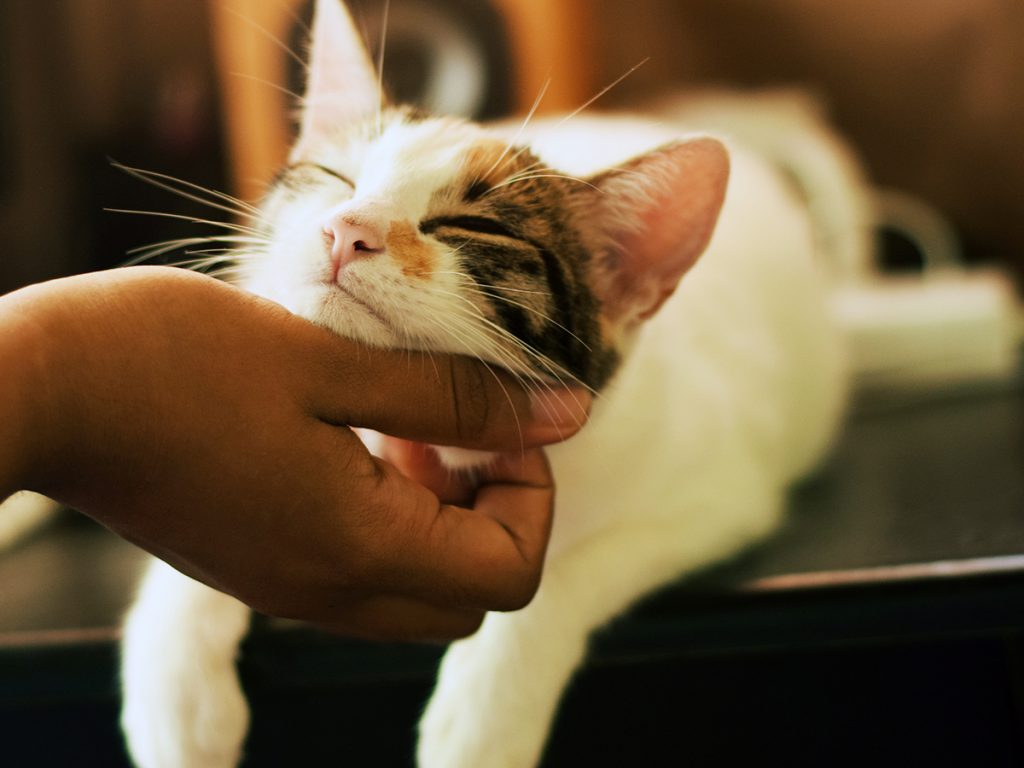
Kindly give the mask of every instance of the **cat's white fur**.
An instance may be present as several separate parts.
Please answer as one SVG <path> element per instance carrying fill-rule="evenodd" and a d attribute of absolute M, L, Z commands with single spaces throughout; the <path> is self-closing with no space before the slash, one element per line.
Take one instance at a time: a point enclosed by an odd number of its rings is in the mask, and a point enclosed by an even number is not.
<path fill-rule="evenodd" d="M 590 422 L 579 436 L 548 451 L 558 488 L 557 512 L 543 581 L 534 602 L 519 612 L 489 614 L 477 635 L 453 644 L 442 662 L 438 683 L 421 722 L 418 759 L 422 768 L 526 768 L 538 762 L 560 695 L 585 656 L 589 634 L 657 587 L 736 553 L 773 531 L 781 518 L 786 487 L 822 457 L 839 421 L 845 394 L 842 347 L 829 316 L 808 211 L 771 166 L 732 145 L 730 183 L 716 231 L 704 255 L 678 289 L 638 334 L 620 371 L 595 405 Z M 124 635 L 124 728 L 133 757 L 144 768 L 228 768 L 238 761 L 249 720 L 233 660 L 248 624 L 248 610 L 238 602 L 155 562 L 128 617 Z M 277 239 L 248 282 L 251 289 L 371 343 L 398 345 L 403 339 L 349 304 L 321 305 L 322 289 L 309 284 L 324 267 L 319 217 L 333 206 L 358 206 L 363 215 L 417 219 L 426 207 L 426 194 L 456 170 L 458 141 L 431 123 L 395 128 L 370 156 L 325 145 L 326 160 L 356 177 L 356 197 L 324 187 L 277 221 Z M 634 118 L 579 118 L 566 122 L 535 123 L 524 138 L 544 161 L 583 176 L 676 138 L 695 126 L 660 126 Z M 386 289 L 397 306 L 412 301 L 410 332 L 420 330 L 415 314 L 446 310 L 438 296 L 423 300 L 377 259 L 377 268 L 359 264 L 359 279 Z M 352 24 L 333 2 L 317 6 L 339 24 Z M 445 340 L 417 337 L 418 345 L 443 349 Z"/>

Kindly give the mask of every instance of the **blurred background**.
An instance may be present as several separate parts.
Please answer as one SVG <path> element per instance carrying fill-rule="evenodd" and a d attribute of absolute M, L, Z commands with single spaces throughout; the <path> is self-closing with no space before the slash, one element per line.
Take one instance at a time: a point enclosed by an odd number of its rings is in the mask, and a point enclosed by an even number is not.
<path fill-rule="evenodd" d="M 1024 748 L 1024 643 L 1021 632 L 1022 401 L 1017 388 L 976 398 L 952 396 L 932 407 L 884 408 L 853 420 L 830 468 L 796 494 L 791 527 L 734 569 L 673 592 L 597 640 L 595 660 L 572 689 L 549 752 L 551 765 L 661 765 L 687 723 L 686 745 L 693 765 L 732 765 L 782 753 L 795 765 L 1020 766 Z M 390 0 L 385 75 L 391 93 L 433 108 L 486 118 L 525 113 L 550 76 L 541 111 L 574 110 L 647 57 L 648 61 L 598 101 L 601 108 L 629 108 L 694 88 L 804 87 L 818 95 L 878 186 L 899 189 L 930 205 L 954 227 L 969 262 L 1003 265 L 1024 285 L 1024 1 L 1002 0 Z M 37 280 L 124 263 L 130 250 L 157 241 L 212 233 L 210 227 L 176 219 L 109 212 L 123 208 L 218 220 L 228 214 L 189 202 L 112 167 L 111 160 L 257 200 L 284 155 L 293 129 L 291 92 L 302 91 L 302 56 L 311 0 L 0 0 L 0 293 Z M 142 561 L 139 551 L 83 518 L 73 517 L 0 559 L 0 739 L 8 765 L 125 766 L 117 726 L 116 628 Z M 414 724 L 431 683 L 439 649 L 380 648 L 309 633 L 256 630 L 243 656 L 242 672 L 256 715 L 251 766 L 307 764 L 400 765 L 408 765 Z M 965 335 L 928 325 L 891 350 L 905 368 L 908 350 L 964 351 L 998 327 L 991 301 L 964 315 Z M 381 40 L 384 0 L 349 0 L 372 48 Z M 883 257 L 913 270 L 905 244 L 887 237 Z M 796 574 L 810 590 L 777 586 Z M 1008 355 L 997 370 L 1018 370 Z"/>
<path fill-rule="evenodd" d="M 998 261 L 1024 273 L 1024 221 L 1018 201 L 1024 185 L 1024 4 L 1011 0 L 834 0 L 515 0 L 391 0 L 386 62 L 392 93 L 443 109 L 486 118 L 525 111 L 547 77 L 553 80 L 541 110 L 573 109 L 647 56 L 651 60 L 600 100 L 600 107 L 625 107 L 687 87 L 796 85 L 810 88 L 822 98 L 840 129 L 860 154 L 874 182 L 915 194 L 946 216 L 962 238 L 969 261 Z M 282 47 L 301 51 L 311 3 L 295 0 L 4 0 L 0 13 L 0 291 L 63 274 L 111 266 L 124 261 L 129 249 L 164 239 L 203 233 L 181 222 L 106 212 L 109 207 L 211 215 L 110 167 L 110 159 L 255 198 L 288 145 L 290 99 L 280 89 L 301 90 L 301 69 Z M 383 0 L 354 0 L 351 4 L 370 41 L 379 39 Z"/>

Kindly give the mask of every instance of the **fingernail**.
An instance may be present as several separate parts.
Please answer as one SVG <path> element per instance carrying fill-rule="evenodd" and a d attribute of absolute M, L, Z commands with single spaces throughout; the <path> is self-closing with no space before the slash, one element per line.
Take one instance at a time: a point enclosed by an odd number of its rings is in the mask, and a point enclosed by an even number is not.
<path fill-rule="evenodd" d="M 565 431 L 566 435 L 574 433 L 586 422 L 592 402 L 592 396 L 586 390 L 575 388 L 555 388 L 547 390 L 532 392 L 530 396 L 533 420 L 539 425 L 551 428 L 557 432 Z"/>

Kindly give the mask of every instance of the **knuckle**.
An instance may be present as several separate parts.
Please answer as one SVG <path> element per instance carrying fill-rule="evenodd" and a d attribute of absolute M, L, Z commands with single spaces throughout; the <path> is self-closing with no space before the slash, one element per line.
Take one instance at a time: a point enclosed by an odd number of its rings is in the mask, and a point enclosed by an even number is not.
<path fill-rule="evenodd" d="M 491 406 L 485 371 L 482 366 L 463 359 L 452 358 L 449 363 L 449 375 L 452 415 L 458 437 L 463 440 L 473 441 L 483 436 L 491 416 Z"/>
<path fill-rule="evenodd" d="M 473 635 L 480 629 L 485 617 L 484 611 L 471 614 L 467 614 L 460 618 L 457 623 L 452 626 L 449 634 L 451 640 L 463 639 Z"/>
<path fill-rule="evenodd" d="M 505 612 L 511 612 L 521 610 L 530 604 L 538 591 L 540 584 L 540 574 L 538 570 L 527 568 L 510 581 L 504 594 L 500 596 L 498 603 L 494 606 L 494 610 Z"/>
<path fill-rule="evenodd" d="M 307 610 L 294 598 L 290 599 L 276 590 L 262 590 L 256 593 L 241 597 L 240 599 L 258 613 L 267 616 L 286 619 L 306 619 Z"/>

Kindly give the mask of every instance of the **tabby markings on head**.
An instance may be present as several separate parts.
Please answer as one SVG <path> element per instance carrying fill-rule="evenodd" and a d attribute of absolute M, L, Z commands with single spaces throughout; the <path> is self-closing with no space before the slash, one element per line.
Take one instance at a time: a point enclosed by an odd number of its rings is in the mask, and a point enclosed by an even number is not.
<path fill-rule="evenodd" d="M 599 320 L 600 305 L 590 287 L 591 256 L 571 218 L 571 200 L 579 181 L 549 176 L 537 156 L 524 148 L 510 148 L 502 141 L 490 139 L 477 142 L 467 153 L 460 176 L 454 186 L 461 203 L 457 215 L 434 218 L 421 223 L 420 229 L 457 250 L 460 264 L 479 287 L 500 324 L 514 336 L 595 390 L 604 385 L 618 364 L 618 355 L 603 337 Z M 537 372 L 550 377 L 551 371 L 534 361 Z"/>

